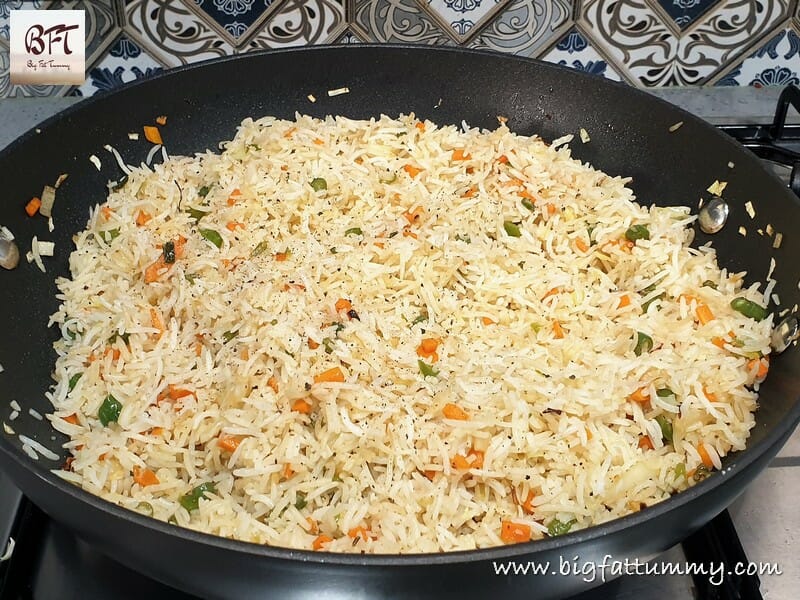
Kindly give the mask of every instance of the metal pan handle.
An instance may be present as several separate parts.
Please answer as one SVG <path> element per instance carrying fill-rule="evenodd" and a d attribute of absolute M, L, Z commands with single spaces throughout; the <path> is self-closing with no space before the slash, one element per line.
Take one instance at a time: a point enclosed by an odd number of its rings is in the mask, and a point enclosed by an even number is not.
<path fill-rule="evenodd" d="M 793 85 L 788 85 L 782 92 L 779 98 L 778 103 L 770 131 L 772 138 L 776 141 L 782 140 L 789 106 L 793 106 L 800 113 L 800 87 Z M 796 195 L 800 196 L 800 160 L 794 164 L 790 178 L 790 188 Z"/>

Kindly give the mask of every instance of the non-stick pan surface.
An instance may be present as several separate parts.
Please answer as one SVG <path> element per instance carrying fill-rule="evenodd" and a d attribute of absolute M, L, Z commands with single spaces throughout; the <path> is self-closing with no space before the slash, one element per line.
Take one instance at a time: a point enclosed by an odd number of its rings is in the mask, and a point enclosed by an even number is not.
<path fill-rule="evenodd" d="M 342 114 L 354 118 L 415 112 L 419 118 L 493 128 L 502 114 L 513 131 L 551 139 L 586 128 L 590 143 L 572 142 L 574 155 L 611 174 L 633 176 L 632 186 L 642 204 L 695 206 L 715 179 L 729 182 L 724 194 L 731 204 L 730 223 L 713 240 L 723 266 L 748 273 L 748 280 L 765 279 L 773 256 L 782 308 L 798 303 L 800 201 L 764 170 L 750 153 L 699 119 L 638 91 L 588 75 L 518 57 L 444 48 L 362 46 L 303 49 L 248 55 L 181 69 L 81 103 L 18 139 L 0 154 L 0 177 L 3 183 L 0 222 L 14 232 L 24 253 L 33 235 L 56 242 L 56 257 L 46 260 L 47 275 L 24 261 L 16 271 L 0 273 L 0 365 L 0 416 L 8 423 L 9 402 L 15 400 L 24 408 L 12 428 L 58 451 L 64 438 L 27 413 L 29 407 L 43 414 L 51 409 L 44 395 L 51 381 L 56 331 L 45 326 L 56 307 L 54 277 L 67 274 L 72 235 L 85 226 L 89 207 L 104 200 L 107 182 L 122 175 L 104 144 L 113 144 L 128 163 L 139 164 L 149 150 L 148 142 L 128 140 L 128 135 L 163 114 L 170 119 L 162 134 L 170 154 L 199 152 L 233 136 L 236 126 L 244 117 Z M 606 553 L 618 558 L 655 556 L 705 523 L 732 501 L 777 452 L 800 418 L 800 358 L 793 348 L 773 361 L 747 451 L 726 458 L 723 471 L 668 501 L 616 521 L 554 539 L 478 551 L 422 556 L 346 556 L 257 546 L 191 532 L 121 509 L 67 484 L 49 472 L 65 459 L 32 461 L 22 451 L 17 434 L 0 437 L 0 465 L 35 503 L 116 559 L 159 580 L 206 597 L 300 597 L 312 592 L 328 597 L 509 596 L 539 597 L 568 594 L 590 585 L 582 576 L 495 576 L 496 562 L 512 557 L 558 568 L 559 560 L 600 563 Z M 70 175 L 60 188 L 54 214 L 56 230 L 49 234 L 44 218 L 28 219 L 23 204 L 64 172 Z M 772 238 L 755 233 L 769 224 L 785 235 L 780 249 L 772 249 Z M 345 86 L 351 92 L 330 98 L 325 91 Z M 752 220 L 743 208 L 748 200 L 757 208 Z M 102 159 L 101 172 L 88 159 L 92 154 Z M 710 239 L 698 233 L 698 245 Z"/>

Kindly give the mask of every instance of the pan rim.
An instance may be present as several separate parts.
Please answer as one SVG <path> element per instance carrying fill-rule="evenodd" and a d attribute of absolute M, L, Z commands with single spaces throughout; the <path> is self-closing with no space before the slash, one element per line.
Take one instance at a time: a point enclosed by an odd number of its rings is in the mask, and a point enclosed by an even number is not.
<path fill-rule="evenodd" d="M 240 554 L 312 563 L 360 567 L 416 567 L 515 558 L 530 552 L 565 551 L 571 546 L 615 534 L 665 514 L 691 502 L 722 485 L 726 478 L 734 477 L 775 448 L 776 444 L 787 439 L 800 421 L 800 391 L 788 416 L 764 439 L 755 445 L 735 454 L 722 472 L 641 511 L 556 538 L 547 538 L 520 544 L 458 551 L 421 554 L 346 554 L 277 547 L 230 539 L 171 525 L 124 508 L 80 488 L 60 478 L 38 461 L 29 460 L 11 444 L 7 436 L 0 436 L 0 452 L 22 468 L 33 472 L 47 485 L 91 508 L 162 534 Z M 263 50 L 207 60 L 166 70 L 149 78 L 136 80 L 106 93 L 99 93 L 83 100 L 47 119 L 17 138 L 0 151 L 0 160 L 52 125 L 78 111 L 89 110 L 105 100 L 141 86 L 156 85 L 163 79 L 209 66 L 248 60 L 257 61 L 269 56 L 300 53 L 307 54 L 334 51 L 348 53 L 408 51 L 423 54 L 484 55 L 498 60 L 534 65 L 539 69 L 568 74 L 577 80 L 592 81 L 604 86 L 611 86 L 643 101 L 659 103 L 684 120 L 714 131 L 719 140 L 748 153 L 731 138 L 696 116 L 660 98 L 622 82 L 616 82 L 536 59 L 491 50 L 405 44 L 333 45 Z M 799 201 L 786 189 L 786 195 L 789 200 Z M 760 168 L 774 178 L 762 164 L 752 161 Z"/>

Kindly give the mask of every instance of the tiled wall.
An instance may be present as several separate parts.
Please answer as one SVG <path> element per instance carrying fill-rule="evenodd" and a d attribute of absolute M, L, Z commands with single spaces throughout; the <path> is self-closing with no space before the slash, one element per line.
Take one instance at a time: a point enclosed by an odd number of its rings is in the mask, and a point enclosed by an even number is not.
<path fill-rule="evenodd" d="M 0 0 L 0 96 L 90 95 L 162 69 L 206 59 L 258 49 L 328 43 L 391 42 L 457 45 L 498 50 L 545 59 L 643 87 L 682 85 L 781 85 L 800 82 L 800 7 L 797 0 L 284 0 Z M 82 86 L 11 86 L 8 77 L 8 22 L 10 9 L 21 8 L 83 8 L 87 15 L 87 80 Z"/>

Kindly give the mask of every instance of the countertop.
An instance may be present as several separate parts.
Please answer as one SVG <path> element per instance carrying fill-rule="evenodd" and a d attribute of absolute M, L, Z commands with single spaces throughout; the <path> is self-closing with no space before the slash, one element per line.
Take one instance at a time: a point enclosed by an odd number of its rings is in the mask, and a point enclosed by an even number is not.
<path fill-rule="evenodd" d="M 800 429 L 798 429 L 768 468 L 729 509 L 750 562 L 779 562 L 783 572 L 781 576 L 761 576 L 761 589 L 765 598 L 781 599 L 795 597 L 800 586 L 800 562 L 797 558 L 800 523 L 798 517 L 797 500 L 800 496 Z M 669 88 L 650 92 L 689 111 L 714 124 L 731 124 L 747 122 L 769 123 L 771 119 L 780 88 Z M 80 100 L 76 98 L 17 98 L 0 100 L 0 149 L 43 120 Z M 685 595 L 686 589 L 671 588 L 664 582 L 651 581 L 653 585 L 664 593 Z M 665 560 L 678 559 L 674 549 L 661 558 Z M 795 114 L 791 122 L 800 122 Z"/>

